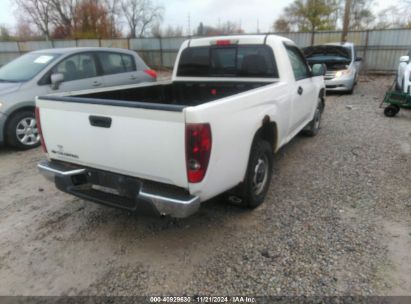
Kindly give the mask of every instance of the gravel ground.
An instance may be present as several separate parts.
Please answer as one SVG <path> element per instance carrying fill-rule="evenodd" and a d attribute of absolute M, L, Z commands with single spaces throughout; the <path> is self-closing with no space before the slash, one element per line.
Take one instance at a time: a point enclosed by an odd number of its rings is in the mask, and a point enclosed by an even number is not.
<path fill-rule="evenodd" d="M 218 198 L 204 204 L 199 212 L 188 219 L 150 218 L 96 205 L 59 192 L 38 174 L 35 165 L 43 157 L 39 149 L 21 152 L 0 148 L 0 295 L 154 295 L 164 294 L 263 295 L 411 295 L 411 190 L 410 183 L 411 161 L 411 111 L 401 111 L 396 118 L 385 118 L 378 106 L 391 79 L 386 77 L 362 78 L 354 95 L 332 95 L 328 97 L 320 134 L 314 138 L 297 137 L 275 155 L 272 184 L 265 204 L 253 211 L 246 211 L 226 204 Z"/>

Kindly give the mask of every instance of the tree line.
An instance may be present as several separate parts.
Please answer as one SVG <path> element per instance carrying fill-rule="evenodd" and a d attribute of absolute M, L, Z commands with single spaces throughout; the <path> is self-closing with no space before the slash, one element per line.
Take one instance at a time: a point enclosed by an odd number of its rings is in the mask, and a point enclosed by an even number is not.
<path fill-rule="evenodd" d="M 296 0 L 285 8 L 279 18 L 273 24 L 272 29 L 276 32 L 289 32 L 293 31 L 312 32 L 324 30 L 340 30 L 344 13 L 345 0 Z M 374 13 L 372 8 L 377 6 L 376 0 L 350 0 L 349 30 L 385 29 L 394 28 L 411 28 L 411 0 L 403 0 L 401 5 L 392 5 L 376 14 Z"/>
<path fill-rule="evenodd" d="M 25 39 L 38 37 L 49 39 L 68 39 L 117 38 L 123 36 L 123 25 L 127 30 L 127 36 L 131 38 L 140 37 L 151 35 L 153 29 L 158 27 L 163 18 L 164 8 L 150 0 L 15 0 L 18 21 L 16 31 L 16 36 L 20 39 Z M 3 26 L 0 29 L 1 38 L 12 38 L 7 28 Z"/>
<path fill-rule="evenodd" d="M 196 29 L 189 33 L 180 26 L 170 26 L 163 28 L 161 23 L 165 12 L 164 7 L 155 3 L 154 0 L 15 0 L 17 27 L 13 36 L 7 27 L 0 25 L 0 40 L 59 39 L 92 39 L 117 38 L 125 36 L 131 38 L 152 36 L 157 37 L 180 37 L 186 35 L 204 36 L 226 34 L 239 34 L 244 33 L 240 23 L 229 21 L 219 22 L 217 26 L 206 25 L 201 22 Z M 296 0 L 286 7 L 281 14 L 273 23 L 271 30 L 275 32 L 290 32 L 294 31 L 307 32 L 312 32 L 324 30 L 341 30 L 345 2 L 350 3 L 349 30 L 381 29 L 394 28 L 411 28 L 411 0 L 402 0 L 400 5 L 392 5 L 376 14 L 373 9 L 376 5 L 376 0 Z"/>

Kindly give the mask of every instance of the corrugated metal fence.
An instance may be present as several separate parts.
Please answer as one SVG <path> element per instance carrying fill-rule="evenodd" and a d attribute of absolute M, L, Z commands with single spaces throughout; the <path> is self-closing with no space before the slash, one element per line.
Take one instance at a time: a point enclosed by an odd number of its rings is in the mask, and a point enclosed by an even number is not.
<path fill-rule="evenodd" d="M 174 38 L 148 38 L 126 39 L 93 39 L 71 40 L 36 41 L 14 42 L 0 42 L 0 66 L 27 52 L 42 49 L 68 47 L 109 47 L 126 48 L 137 51 L 147 64 L 153 67 L 157 67 L 172 68 L 179 48 L 182 43 L 188 37 L 178 37 Z M 398 64 L 398 60 L 400 56 L 406 54 L 411 47 L 411 29 L 396 29 L 392 30 L 360 31 L 349 32 L 348 36 L 348 40 L 356 44 L 359 56 L 363 57 L 366 70 L 370 72 L 391 72 L 395 70 Z M 279 35 L 287 37 L 293 40 L 301 47 L 309 46 L 313 35 L 314 35 L 314 44 L 339 41 L 342 33 L 336 30 L 331 32 L 301 33 L 297 32 L 289 33 L 276 33 Z"/>

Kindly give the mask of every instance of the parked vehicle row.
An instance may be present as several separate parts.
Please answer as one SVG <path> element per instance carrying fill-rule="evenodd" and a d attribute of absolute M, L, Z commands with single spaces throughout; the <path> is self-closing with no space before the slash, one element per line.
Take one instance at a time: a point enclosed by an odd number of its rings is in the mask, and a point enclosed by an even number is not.
<path fill-rule="evenodd" d="M 98 203 L 130 210 L 147 209 L 163 215 L 186 217 L 197 211 L 201 203 L 222 193 L 244 207 L 254 208 L 263 202 L 270 182 L 272 167 L 272 154 L 301 132 L 314 137 L 318 132 L 325 103 L 325 90 L 352 92 L 357 81 L 362 59 L 358 57 L 353 43 L 332 43 L 304 48 L 302 52 L 291 40 L 273 35 L 246 35 L 192 39 L 185 41 L 179 50 L 171 81 L 151 83 L 156 80 L 156 74 L 132 51 L 115 49 L 81 48 L 42 50 L 27 54 L 0 69 L 0 141 L 22 149 L 38 146 L 40 141 L 48 158 L 37 165 L 42 173 L 53 180 L 60 190 Z M 34 96 L 38 96 L 35 106 Z"/>
<path fill-rule="evenodd" d="M 132 84 L 142 82 L 151 82 L 156 80 L 156 74 L 141 59 L 135 52 L 121 49 L 103 48 L 65 48 L 36 51 L 26 54 L 0 68 L 0 144 L 4 143 L 17 148 L 25 149 L 35 147 L 40 144 L 40 138 L 34 114 L 36 96 L 62 92 L 68 92 L 101 87 L 113 86 L 123 84 Z"/>
<path fill-rule="evenodd" d="M 312 137 L 318 133 L 325 102 L 324 68 L 321 64 L 309 66 L 302 52 L 291 40 L 273 35 L 216 37 L 188 40 L 182 44 L 176 62 L 171 81 L 97 89 L 37 97 L 36 110 L 43 148 L 48 158 L 37 165 L 42 173 L 53 180 L 59 190 L 99 203 L 130 210 L 146 208 L 163 215 L 186 217 L 197 211 L 201 203 L 224 192 L 243 207 L 254 208 L 263 202 L 269 187 L 272 170 L 272 155 L 301 131 Z"/>

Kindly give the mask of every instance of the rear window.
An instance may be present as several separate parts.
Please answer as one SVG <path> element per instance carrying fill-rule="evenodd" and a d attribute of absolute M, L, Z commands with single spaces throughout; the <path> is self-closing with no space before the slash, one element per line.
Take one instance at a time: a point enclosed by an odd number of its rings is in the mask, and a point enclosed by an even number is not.
<path fill-rule="evenodd" d="M 99 52 L 98 55 L 104 74 L 106 75 L 122 73 L 131 72 L 136 70 L 133 58 L 131 55 L 124 54 L 118 53 L 103 52 Z"/>
<path fill-rule="evenodd" d="M 203 77 L 207 76 L 214 77 L 231 77 L 235 76 L 244 77 L 263 77 L 278 78 L 278 73 L 274 55 L 270 47 L 263 45 L 237 45 L 235 46 L 226 46 L 220 47 L 216 46 L 198 47 L 191 47 L 187 48 L 182 52 L 179 63 L 177 75 L 180 76 Z"/>

